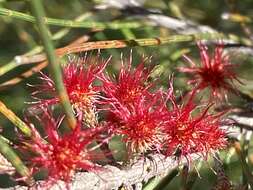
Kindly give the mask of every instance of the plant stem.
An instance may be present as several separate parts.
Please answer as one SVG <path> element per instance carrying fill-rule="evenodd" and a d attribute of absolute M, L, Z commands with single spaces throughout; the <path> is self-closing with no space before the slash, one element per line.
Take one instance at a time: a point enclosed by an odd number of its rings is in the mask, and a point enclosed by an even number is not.
<path fill-rule="evenodd" d="M 252 19 L 249 17 L 241 14 L 235 13 L 227 13 L 223 16 L 224 18 L 225 19 L 233 22 L 246 23 L 252 23 Z"/>
<path fill-rule="evenodd" d="M 199 33 L 201 34 L 181 35 L 172 35 L 165 38 L 146 38 L 142 39 L 122 40 L 111 40 L 105 41 L 89 42 L 81 44 L 78 44 L 74 46 L 69 46 L 62 48 L 57 49 L 56 53 L 60 56 L 62 56 L 68 53 L 73 53 L 97 49 L 101 49 L 122 48 L 126 47 L 147 46 L 155 46 L 168 44 L 184 42 L 188 42 L 198 40 L 206 40 L 224 38 L 224 35 L 220 33 Z"/>
<path fill-rule="evenodd" d="M 198 33 L 200 34 L 180 35 L 173 35 L 163 38 L 158 38 L 160 37 L 154 38 L 133 39 L 129 40 L 108 40 L 102 41 L 86 42 L 81 44 L 77 44 L 56 49 L 56 54 L 61 57 L 67 54 L 93 50 L 98 49 L 110 49 L 117 48 L 133 47 L 156 46 L 170 44 L 184 42 L 190 42 L 200 40 L 213 40 L 221 38 L 227 39 L 226 38 L 223 33 Z M 38 62 L 42 62 L 46 59 L 45 55 L 43 58 L 42 53 L 38 55 L 31 56 L 34 57 Z"/>
<path fill-rule="evenodd" d="M 21 56 L 16 56 L 12 61 L 6 64 L 1 67 L 0 68 L 0 76 L 1 76 L 14 69 L 19 66 L 25 64 L 22 62 L 21 64 L 18 60 Z M 62 28 L 54 34 L 52 36 L 52 40 L 57 41 L 55 40 L 60 40 L 62 38 L 66 35 L 68 34 L 68 32 L 72 29 L 68 28 Z M 32 55 L 40 53 L 43 49 L 43 47 L 39 46 L 37 46 L 35 47 L 23 55 L 22 56 L 32 56 Z M 86 13 L 79 16 L 74 20 L 77 21 L 82 21 L 89 17 L 90 15 L 90 13 Z M 40 61 L 35 61 L 38 62 Z M 16 59 L 17 57 L 18 59 Z"/>
<path fill-rule="evenodd" d="M 41 19 L 45 24 L 59 26 L 77 28 L 88 28 L 107 29 L 112 29 L 131 28 L 139 28 L 144 25 L 142 23 L 136 22 L 130 21 L 132 22 L 108 22 L 110 23 L 103 22 L 99 22 L 91 21 L 81 22 L 69 20 L 60 19 L 48 18 L 43 16 Z M 36 23 L 36 18 L 28 14 L 23 13 L 16 11 L 11 10 L 4 8 L 0 8 L 0 15 L 2 16 L 6 16 L 26 21 L 33 23 Z"/>
<path fill-rule="evenodd" d="M 146 38 L 142 39 L 122 40 L 109 40 L 103 41 L 87 42 L 80 44 L 73 45 L 57 49 L 56 54 L 61 57 L 67 54 L 93 50 L 98 49 L 107 49 L 131 47 L 142 46 L 156 46 L 176 43 L 185 42 L 192 42 L 198 40 L 205 40 L 210 41 L 220 39 L 225 39 L 231 40 L 235 43 L 240 43 L 247 46 L 252 46 L 253 44 L 252 42 L 244 38 L 239 38 L 233 35 L 229 35 L 227 36 L 221 33 L 197 33 L 199 34 L 179 35 L 172 35 L 165 38 Z M 34 55 L 33 54 L 32 58 L 26 57 L 29 59 L 35 59 L 40 63 L 29 70 L 23 73 L 18 77 L 12 79 L 1 84 L 0 85 L 0 91 L 5 88 L 18 83 L 24 79 L 29 77 L 33 75 L 34 73 L 38 72 L 47 66 L 47 62 L 45 62 L 46 56 L 42 54 Z"/>
<path fill-rule="evenodd" d="M 59 97 L 60 100 L 66 114 L 67 121 L 70 128 L 75 128 L 76 122 L 67 93 L 67 92 L 63 83 L 61 67 L 57 58 L 54 51 L 54 48 L 48 34 L 48 30 L 46 26 L 43 18 L 44 16 L 44 10 L 42 4 L 40 0 L 31 0 L 30 2 L 35 16 L 40 33 L 40 34 L 49 63 L 51 73 L 53 77 Z"/>
<path fill-rule="evenodd" d="M 246 161 L 246 158 L 243 151 L 242 150 L 241 146 L 239 142 L 235 141 L 234 143 L 234 147 L 238 156 L 240 163 L 241 161 L 241 165 L 243 172 L 243 173 L 247 179 L 247 180 L 250 185 L 252 189 L 253 187 L 253 176 Z"/>
<path fill-rule="evenodd" d="M 18 66 L 19 64 L 18 65 L 15 61 L 11 61 L 11 62 L 1 67 L 0 68 L 0 76 L 1 76 L 6 73 L 12 70 Z"/>
<path fill-rule="evenodd" d="M 179 171 L 178 169 L 174 169 L 169 173 L 164 177 L 164 178 L 160 180 L 158 184 L 154 187 L 154 190 L 161 190 L 165 188 L 174 178 L 178 175 Z"/>
<path fill-rule="evenodd" d="M 29 127 L 17 116 L 9 109 L 8 109 L 2 101 L 0 101 L 0 112 L 7 118 L 17 127 L 19 128 L 22 133 L 28 137 L 31 137 L 32 133 Z"/>
<path fill-rule="evenodd" d="M 0 152 L 12 165 L 21 176 L 25 178 L 25 181 L 28 185 L 32 185 L 34 183 L 33 178 L 32 179 L 29 170 L 24 164 L 18 156 L 6 142 L 6 141 L 3 136 L 0 135 Z"/>

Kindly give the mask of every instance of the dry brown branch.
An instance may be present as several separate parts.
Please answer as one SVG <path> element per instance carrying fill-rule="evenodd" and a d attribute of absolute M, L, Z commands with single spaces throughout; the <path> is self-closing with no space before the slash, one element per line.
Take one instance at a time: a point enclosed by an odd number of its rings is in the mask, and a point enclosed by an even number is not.
<path fill-rule="evenodd" d="M 123 185 L 131 185 L 141 183 L 148 180 L 153 177 L 160 177 L 166 175 L 170 171 L 178 166 L 178 161 L 174 157 L 165 158 L 163 155 L 157 154 L 152 156 L 152 159 L 142 159 L 135 163 L 131 168 L 127 169 L 123 169 L 121 170 L 116 167 L 107 165 L 102 168 L 104 169 L 96 173 L 91 173 L 81 172 L 77 174 L 73 182 L 70 186 L 70 189 L 75 190 L 107 190 L 116 189 Z M 52 187 L 52 190 L 60 190 L 62 187 L 64 190 L 64 183 L 60 181 L 58 184 Z M 191 156 L 193 161 L 199 158 L 200 156 L 196 154 Z M 188 161 L 184 158 L 181 162 L 181 164 L 184 164 Z M 19 186 L 16 188 L 24 190 L 28 188 Z M 7 188 L 10 190 L 15 188 Z"/>

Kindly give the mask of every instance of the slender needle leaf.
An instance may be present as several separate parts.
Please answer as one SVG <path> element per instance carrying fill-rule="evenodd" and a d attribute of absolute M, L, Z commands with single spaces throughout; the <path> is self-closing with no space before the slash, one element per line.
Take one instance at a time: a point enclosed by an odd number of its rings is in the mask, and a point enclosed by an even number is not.
<path fill-rule="evenodd" d="M 118 22 L 111 22 L 107 23 L 105 22 L 101 22 L 89 21 L 83 22 L 68 20 L 60 19 L 48 18 L 43 16 L 41 18 L 45 24 L 57 26 L 69 27 L 76 28 L 87 28 L 106 29 L 112 29 L 131 28 L 139 28 L 144 25 L 137 22 L 122 22 L 124 21 Z M 0 8 L 0 15 L 18 19 L 26 21 L 33 23 L 36 23 L 36 18 L 28 14 L 23 13 L 16 11 L 11 10 L 4 8 Z"/>
<path fill-rule="evenodd" d="M 50 69 L 50 71 L 53 77 L 59 97 L 60 100 L 66 114 L 67 120 L 69 125 L 71 129 L 75 128 L 76 120 L 74 116 L 64 84 L 63 84 L 61 67 L 57 58 L 55 54 L 54 48 L 50 38 L 48 34 L 48 30 L 45 24 L 44 15 L 44 10 L 42 4 L 40 0 L 31 0 L 30 2 L 33 10 L 40 33 L 41 38 L 46 52 L 49 63 Z"/>
<path fill-rule="evenodd" d="M 34 183 L 32 178 L 31 178 L 29 170 L 24 164 L 19 157 L 6 142 L 6 141 L 3 136 L 0 135 L 0 152 L 12 165 L 21 176 L 25 178 L 25 182 L 29 185 L 32 185 Z"/>
<path fill-rule="evenodd" d="M 7 118 L 17 127 L 19 128 L 22 133 L 28 137 L 31 137 L 32 132 L 31 131 L 29 127 L 17 116 L 9 109 L 8 109 L 2 101 L 0 101 L 0 112 Z"/>

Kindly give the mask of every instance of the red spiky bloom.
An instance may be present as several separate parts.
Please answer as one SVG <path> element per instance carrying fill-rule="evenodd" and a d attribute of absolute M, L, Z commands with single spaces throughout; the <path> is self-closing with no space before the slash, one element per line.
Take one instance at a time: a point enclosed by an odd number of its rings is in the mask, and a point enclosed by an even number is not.
<path fill-rule="evenodd" d="M 211 98 L 215 98 L 221 100 L 227 97 L 227 93 L 230 92 L 236 93 L 234 86 L 234 81 L 240 82 L 235 71 L 235 65 L 231 64 L 228 55 L 225 54 L 223 50 L 224 48 L 222 44 L 218 44 L 215 49 L 213 56 L 208 55 L 207 46 L 201 43 L 197 43 L 200 50 L 201 61 L 200 62 L 200 66 L 196 65 L 191 59 L 185 56 L 185 58 L 191 66 L 187 67 L 179 67 L 179 71 L 191 74 L 192 78 L 188 83 L 195 85 L 195 90 L 201 90 L 209 87 L 211 91 Z"/>
<path fill-rule="evenodd" d="M 153 84 L 147 81 L 151 71 L 151 69 L 147 68 L 145 68 L 144 64 L 147 59 L 142 59 L 141 63 L 138 64 L 137 68 L 132 69 L 132 57 L 131 55 L 128 62 L 125 66 L 123 60 L 118 77 L 116 80 L 109 77 L 105 75 L 104 74 L 102 78 L 103 84 L 103 89 L 102 89 L 104 93 L 106 98 L 104 104 L 109 104 L 113 106 L 111 107 L 116 107 L 120 105 L 122 106 L 129 107 L 131 106 L 140 99 L 144 97 L 150 97 L 151 95 L 150 91 L 149 90 Z"/>
<path fill-rule="evenodd" d="M 95 105 L 99 100 L 99 91 L 100 93 L 99 87 L 94 85 L 95 80 L 103 71 L 110 59 L 110 58 L 105 61 L 102 61 L 102 63 L 97 63 L 99 58 L 95 58 L 97 62 L 95 63 L 92 62 L 91 58 L 86 58 L 80 63 L 71 62 L 64 66 L 63 67 L 63 81 L 65 86 L 71 103 L 74 109 L 78 113 L 82 112 L 85 116 L 84 119 L 86 120 L 86 124 L 93 126 L 96 120 Z M 59 103 L 59 98 L 56 91 L 54 82 L 51 78 L 44 74 L 39 78 L 42 80 L 42 84 L 34 86 L 39 89 L 32 94 L 34 98 L 38 100 L 35 104 L 40 106 L 45 105 L 47 106 L 57 104 Z"/>
<path fill-rule="evenodd" d="M 129 153 L 133 152 L 144 153 L 146 150 L 159 149 L 158 147 L 161 143 L 162 137 L 160 129 L 163 121 L 163 116 L 159 111 L 158 101 L 153 101 L 152 98 L 155 99 L 156 93 L 149 92 L 153 84 L 148 79 L 152 69 L 144 67 L 147 58 L 142 60 L 135 69 L 132 66 L 132 57 L 131 55 L 126 65 L 122 62 L 118 77 L 116 80 L 105 75 L 102 76 L 103 85 L 102 90 L 105 96 L 103 104 L 107 106 L 103 109 L 107 111 L 107 121 L 111 122 L 115 129 L 113 134 L 122 135 L 123 137 L 123 141 L 126 142 Z"/>
<path fill-rule="evenodd" d="M 156 100 L 157 96 L 153 101 L 153 102 L 145 100 L 144 98 L 140 100 L 131 106 L 131 108 L 121 107 L 118 111 L 113 112 L 116 116 L 117 120 L 117 124 L 115 126 L 115 130 L 113 134 L 122 135 L 123 139 L 127 146 L 128 152 L 130 155 L 132 152 L 139 153 L 143 153 L 149 150 L 159 151 L 164 137 L 162 133 L 161 128 L 164 122 L 164 119 L 166 115 L 165 112 L 163 115 L 163 109 L 164 105 Z"/>
<path fill-rule="evenodd" d="M 221 129 L 221 117 L 224 113 L 214 114 L 208 114 L 209 106 L 200 105 L 198 106 L 193 102 L 194 92 L 191 94 L 189 99 L 186 104 L 178 105 L 174 96 L 173 92 L 172 83 L 171 86 L 168 93 L 170 97 L 168 97 L 172 104 L 172 109 L 168 111 L 168 117 L 163 131 L 167 136 L 166 140 L 164 144 L 165 155 L 169 156 L 180 153 L 179 157 L 180 156 L 188 157 L 193 153 L 199 153 L 205 156 L 215 151 L 226 147 L 227 142 L 225 137 L 227 133 Z"/>
<path fill-rule="evenodd" d="M 54 119 L 51 113 L 43 109 L 43 113 L 41 117 L 38 118 L 44 128 L 46 139 L 43 139 L 38 132 L 31 123 L 30 125 L 33 132 L 32 140 L 28 142 L 24 142 L 27 151 L 32 152 L 27 159 L 33 173 L 35 173 L 43 169 L 47 171 L 48 177 L 43 184 L 44 188 L 49 188 L 60 180 L 66 182 L 66 186 L 68 189 L 68 186 L 77 171 L 83 170 L 88 171 L 94 171 L 99 168 L 92 162 L 94 155 L 89 147 L 93 141 L 98 139 L 101 133 L 102 129 L 100 128 L 91 128 L 81 129 L 81 120 L 79 117 L 79 121 L 75 128 L 70 132 L 62 135 L 58 132 L 58 128 L 61 122 Z"/>

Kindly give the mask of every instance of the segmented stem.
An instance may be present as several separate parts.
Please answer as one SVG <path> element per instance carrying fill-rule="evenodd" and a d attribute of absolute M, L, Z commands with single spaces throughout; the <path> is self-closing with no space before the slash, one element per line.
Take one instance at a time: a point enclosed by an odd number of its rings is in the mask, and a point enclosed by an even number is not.
<path fill-rule="evenodd" d="M 14 69 L 23 64 L 24 64 L 22 60 L 19 58 L 23 56 L 16 56 L 13 60 L 6 64 L 1 67 L 0 68 L 0 76 L 1 76 Z M 69 31 L 72 29 L 70 28 L 63 28 L 61 29 L 52 35 L 52 40 L 59 40 L 69 33 Z M 32 55 L 40 53 L 43 49 L 41 46 L 37 46 L 35 47 L 23 55 L 29 56 L 28 55 Z M 74 20 L 79 22 L 84 20 L 88 18 L 91 14 L 90 13 L 86 13 L 79 16 Z M 29 62 L 30 64 L 30 59 Z M 16 59 L 17 58 L 19 59 Z"/>
<path fill-rule="evenodd" d="M 0 135 L 0 152 L 12 165 L 21 176 L 25 178 L 25 182 L 29 185 L 32 185 L 33 183 L 33 179 L 31 178 L 29 170 L 24 164 L 18 156 L 6 142 L 6 141 L 3 136 Z"/>
<path fill-rule="evenodd" d="M 112 29 L 131 28 L 139 28 L 144 25 L 143 24 L 133 21 L 129 22 L 120 21 L 122 22 L 108 22 L 110 23 L 102 22 L 88 21 L 84 22 L 74 21 L 71 20 L 57 19 L 45 17 L 41 17 L 41 18 L 45 24 L 57 26 L 69 27 L 76 28 L 88 28 L 107 29 Z M 0 8 L 0 15 L 2 16 L 6 16 L 26 21 L 33 23 L 36 23 L 36 18 L 28 14 L 23 13 L 16 11 L 11 10 L 4 8 Z"/>
<path fill-rule="evenodd" d="M 22 133 L 28 137 L 31 137 L 32 133 L 29 127 L 17 116 L 9 109 L 8 109 L 2 101 L 0 101 L 0 112 L 7 118 L 17 127 L 19 128 Z"/>
<path fill-rule="evenodd" d="M 47 58 L 49 62 L 50 71 L 53 77 L 56 87 L 56 88 L 61 104 L 63 107 L 66 114 L 66 117 L 70 128 L 75 128 L 76 120 L 73 113 L 65 87 L 63 83 L 61 67 L 57 58 L 55 54 L 53 45 L 50 38 L 48 34 L 48 30 L 45 24 L 44 15 L 44 10 L 42 4 L 40 0 L 31 0 L 30 2 L 34 12 L 36 20 L 40 33 L 41 38 L 47 55 Z"/>

